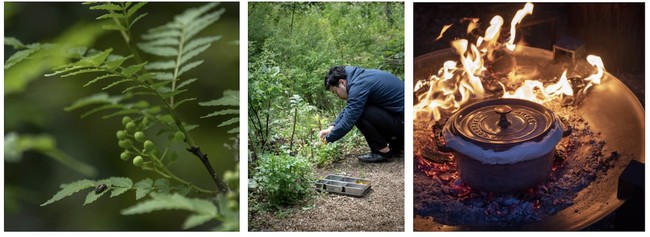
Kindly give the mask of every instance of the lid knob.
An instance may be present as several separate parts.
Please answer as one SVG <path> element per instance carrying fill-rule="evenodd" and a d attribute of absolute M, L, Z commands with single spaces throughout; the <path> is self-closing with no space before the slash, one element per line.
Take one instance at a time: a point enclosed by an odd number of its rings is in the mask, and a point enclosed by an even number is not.
<path fill-rule="evenodd" d="M 498 125 L 501 129 L 505 129 L 511 124 L 510 120 L 509 122 L 506 115 L 511 112 L 512 112 L 512 108 L 510 106 L 506 105 L 499 105 L 495 107 L 494 106 L 494 111 L 500 115 L 500 119 L 499 120 Z"/>

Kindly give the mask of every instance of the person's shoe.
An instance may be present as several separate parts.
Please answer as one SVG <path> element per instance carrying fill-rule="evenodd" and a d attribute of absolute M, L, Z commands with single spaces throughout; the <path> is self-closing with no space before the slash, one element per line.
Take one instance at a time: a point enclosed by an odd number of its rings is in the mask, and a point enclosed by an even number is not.
<path fill-rule="evenodd" d="M 358 159 L 365 162 L 378 162 L 385 161 L 392 157 L 392 152 L 388 151 L 390 152 L 385 153 L 373 152 L 359 156 Z"/>

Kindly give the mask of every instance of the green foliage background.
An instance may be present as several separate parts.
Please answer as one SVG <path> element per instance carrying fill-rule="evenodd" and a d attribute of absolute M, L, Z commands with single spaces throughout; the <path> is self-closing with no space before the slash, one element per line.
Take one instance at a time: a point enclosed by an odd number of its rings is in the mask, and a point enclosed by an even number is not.
<path fill-rule="evenodd" d="M 274 176 L 269 172 L 257 174 L 255 168 L 256 160 L 272 155 L 283 154 L 278 159 L 308 159 L 312 165 L 326 165 L 346 154 L 364 149 L 366 143 L 356 129 L 339 142 L 323 145 L 317 138 L 318 131 L 327 128 L 344 106 L 344 102 L 325 90 L 323 78 L 330 67 L 337 65 L 349 65 L 386 70 L 403 79 L 404 71 L 404 4 L 399 2 L 308 3 L 302 2 L 286 2 L 282 3 L 248 3 L 248 59 L 249 149 L 251 153 L 249 160 L 249 175 L 258 179 L 282 181 L 283 177 L 256 177 L 258 175 Z M 258 187 L 263 192 L 253 194 L 253 202 L 264 200 L 281 203 L 282 201 L 274 200 L 271 193 L 262 193 L 268 188 Z M 305 176 L 309 174 L 294 172 L 290 175 Z M 302 177 L 284 177 L 297 180 Z M 285 163 L 278 160 L 276 166 Z M 283 200 L 290 204 L 294 200 Z M 253 186 L 263 184 L 253 182 Z"/>
<path fill-rule="evenodd" d="M 82 88 L 83 81 L 78 78 L 55 79 L 42 76 L 54 66 L 66 63 L 65 59 L 55 55 L 37 62 L 22 62 L 5 72 L 4 84 L 5 88 L 5 136 L 10 132 L 33 135 L 39 138 L 40 143 L 20 145 L 41 148 L 23 153 L 19 159 L 8 161 L 5 153 L 4 172 L 5 230 L 178 230 L 188 213 L 183 211 L 165 211 L 142 215 L 120 215 L 120 210 L 134 204 L 133 194 L 125 195 L 112 199 L 101 199 L 91 205 L 81 207 L 85 195 L 75 195 L 43 208 L 39 206 L 58 190 L 60 184 L 82 179 L 98 179 L 111 176 L 127 176 L 137 180 L 146 177 L 141 170 L 119 159 L 121 150 L 116 144 L 115 131 L 122 128 L 119 117 L 103 121 L 98 114 L 81 120 L 79 111 L 66 112 L 62 109 L 77 99 L 97 92 L 98 88 Z M 113 48 L 116 53 L 129 54 L 119 32 L 102 30 L 101 24 L 94 19 L 103 13 L 88 10 L 88 6 L 72 3 L 5 3 L 5 36 L 15 37 L 26 44 L 40 42 L 85 46 L 100 49 Z M 237 90 L 239 74 L 239 3 L 222 3 L 219 7 L 227 10 L 220 20 L 205 31 L 224 36 L 201 56 L 206 63 L 187 73 L 189 77 L 198 77 L 198 81 L 188 87 L 190 93 L 201 102 L 221 97 L 226 89 Z M 223 144 L 230 144 L 228 131 L 231 127 L 216 127 L 222 121 L 218 118 L 199 118 L 214 111 L 214 107 L 201 107 L 196 101 L 185 104 L 178 112 L 183 120 L 200 125 L 200 128 L 191 132 L 203 150 L 208 154 L 218 174 L 235 169 L 237 152 L 227 149 Z M 132 28 L 138 37 L 148 29 L 166 22 L 186 9 L 201 5 L 201 3 L 149 3 L 141 11 L 150 13 Z M 181 155 L 171 169 L 180 176 L 201 187 L 210 188 L 214 186 L 207 173 L 197 158 L 183 151 L 183 147 L 173 147 Z M 79 172 L 51 158 L 52 146 L 66 158 L 72 158 L 93 168 L 89 171 Z M 11 47 L 5 46 L 5 60 L 15 52 Z"/>

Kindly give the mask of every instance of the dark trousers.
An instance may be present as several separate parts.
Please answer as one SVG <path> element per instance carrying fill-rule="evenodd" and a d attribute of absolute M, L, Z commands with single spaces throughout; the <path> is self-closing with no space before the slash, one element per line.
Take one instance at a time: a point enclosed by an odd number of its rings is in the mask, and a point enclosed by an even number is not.
<path fill-rule="evenodd" d="M 361 132 L 364 136 L 372 152 L 377 152 L 388 145 L 392 151 L 397 152 L 402 151 L 404 144 L 404 121 L 403 114 L 397 114 L 391 113 L 379 107 L 370 105 L 366 107 L 363 113 L 355 125 Z"/>

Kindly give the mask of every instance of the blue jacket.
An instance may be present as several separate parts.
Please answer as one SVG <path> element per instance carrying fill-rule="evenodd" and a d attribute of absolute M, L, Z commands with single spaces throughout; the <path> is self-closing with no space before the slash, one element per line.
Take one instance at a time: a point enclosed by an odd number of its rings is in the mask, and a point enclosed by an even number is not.
<path fill-rule="evenodd" d="M 342 111 L 337 117 L 333 125 L 334 127 L 326 137 L 327 142 L 333 142 L 338 140 L 350 131 L 359 119 L 367 105 L 374 105 L 384 109 L 392 113 L 397 113 L 404 114 L 404 82 L 390 73 L 384 71 L 372 69 L 366 69 L 358 67 L 346 66 L 345 69 L 347 77 L 346 87 L 348 94 L 346 105 Z"/>

